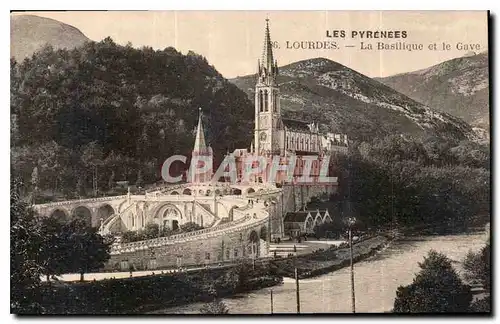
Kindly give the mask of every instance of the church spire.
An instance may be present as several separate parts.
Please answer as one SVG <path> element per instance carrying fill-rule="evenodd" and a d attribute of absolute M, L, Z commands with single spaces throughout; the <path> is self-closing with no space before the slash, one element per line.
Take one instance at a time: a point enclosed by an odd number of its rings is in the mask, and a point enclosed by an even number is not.
<path fill-rule="evenodd" d="M 260 61 L 258 61 L 259 69 L 258 67 L 259 78 L 259 82 L 267 84 L 272 84 L 275 82 L 275 78 L 277 74 L 277 62 L 274 60 L 273 55 L 272 44 L 270 34 L 269 24 L 269 20 L 270 19 L 266 18 L 266 22 L 264 42 L 262 56 Z"/>
<path fill-rule="evenodd" d="M 195 142 L 193 151 L 199 152 L 203 152 L 207 150 L 205 139 L 204 131 L 202 121 L 202 110 L 200 106 L 199 111 L 199 116 L 197 128 L 196 133 Z"/>
<path fill-rule="evenodd" d="M 272 70 L 274 61 L 273 58 L 272 45 L 270 36 L 269 25 L 269 20 L 267 17 L 266 20 L 265 36 L 263 49 L 262 58 L 261 62 L 263 67 L 270 71 Z"/>

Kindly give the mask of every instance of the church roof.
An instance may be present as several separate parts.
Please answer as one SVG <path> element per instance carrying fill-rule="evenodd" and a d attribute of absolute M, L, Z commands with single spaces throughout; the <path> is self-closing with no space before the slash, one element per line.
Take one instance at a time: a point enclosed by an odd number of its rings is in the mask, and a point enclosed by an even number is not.
<path fill-rule="evenodd" d="M 309 211 L 300 211 L 296 212 L 289 212 L 285 215 L 284 222 L 305 222 L 306 219 L 309 214 Z"/>
<path fill-rule="evenodd" d="M 309 123 L 302 121 L 289 119 L 285 119 L 283 118 L 282 120 L 285 127 L 290 130 L 304 132 L 310 132 Z"/>

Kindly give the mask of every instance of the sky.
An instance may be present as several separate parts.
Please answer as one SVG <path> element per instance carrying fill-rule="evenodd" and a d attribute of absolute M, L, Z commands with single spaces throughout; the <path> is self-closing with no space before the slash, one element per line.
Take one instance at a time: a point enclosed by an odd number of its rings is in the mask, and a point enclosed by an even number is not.
<path fill-rule="evenodd" d="M 382 77 L 422 69 L 471 52 L 468 48 L 457 49 L 457 44 L 472 44 L 480 47 L 473 50 L 478 53 L 488 49 L 487 11 L 99 11 L 85 11 L 47 12 L 25 13 L 54 19 L 76 27 L 92 40 L 99 41 L 108 36 L 118 43 L 124 45 L 131 42 L 134 47 L 150 46 L 157 50 L 172 46 L 184 54 L 191 50 L 202 55 L 223 75 L 228 78 L 256 73 L 257 61 L 261 57 L 264 37 L 265 19 L 269 18 L 271 39 L 280 45 L 273 52 L 280 66 L 304 59 L 323 57 L 336 61 L 370 77 Z M 408 37 L 396 39 L 369 39 L 351 38 L 352 31 L 405 31 Z M 416 51 L 394 50 L 376 50 L 377 42 L 391 43 L 422 44 L 424 50 Z M 340 49 L 295 49 L 286 47 L 302 41 L 311 42 L 336 42 Z M 327 30 L 332 34 L 334 30 L 344 30 L 346 38 L 331 38 L 326 36 Z M 373 44 L 374 50 L 360 50 L 361 42 Z M 441 50 L 443 41 L 450 45 L 450 50 Z M 436 42 L 436 50 L 428 48 Z"/>

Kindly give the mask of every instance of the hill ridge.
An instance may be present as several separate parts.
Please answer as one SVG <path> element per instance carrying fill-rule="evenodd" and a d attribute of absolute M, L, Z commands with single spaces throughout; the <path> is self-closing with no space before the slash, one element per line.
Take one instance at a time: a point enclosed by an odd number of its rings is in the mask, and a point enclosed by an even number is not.
<path fill-rule="evenodd" d="M 384 136 L 395 132 L 403 134 L 408 133 L 421 136 L 427 133 L 435 133 L 442 137 L 455 136 L 462 138 L 475 138 L 472 128 L 460 119 L 439 111 L 430 108 L 382 83 L 331 59 L 319 57 L 290 63 L 279 68 L 278 82 L 281 96 L 283 117 L 305 120 L 314 119 L 321 119 L 325 125 L 325 131 L 340 132 L 345 132 L 352 138 L 356 138 L 364 140 L 378 136 Z M 254 89 L 256 74 L 229 79 L 252 98 Z"/>

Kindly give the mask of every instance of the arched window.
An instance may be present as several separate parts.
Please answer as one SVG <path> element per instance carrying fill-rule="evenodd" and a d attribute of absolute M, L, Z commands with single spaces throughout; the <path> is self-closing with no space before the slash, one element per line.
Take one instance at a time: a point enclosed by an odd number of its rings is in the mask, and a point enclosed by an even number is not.
<path fill-rule="evenodd" d="M 306 139 L 306 151 L 309 151 L 309 139 Z"/>
<path fill-rule="evenodd" d="M 277 92 L 273 92 L 273 112 L 277 112 L 278 99 Z"/>
<path fill-rule="evenodd" d="M 259 104 L 259 111 L 262 112 L 264 111 L 263 96 L 263 91 L 261 90 L 259 90 L 258 100 Z"/>
<path fill-rule="evenodd" d="M 268 106 L 269 102 L 268 91 L 266 90 L 264 90 L 264 110 L 265 112 L 269 111 Z"/>

